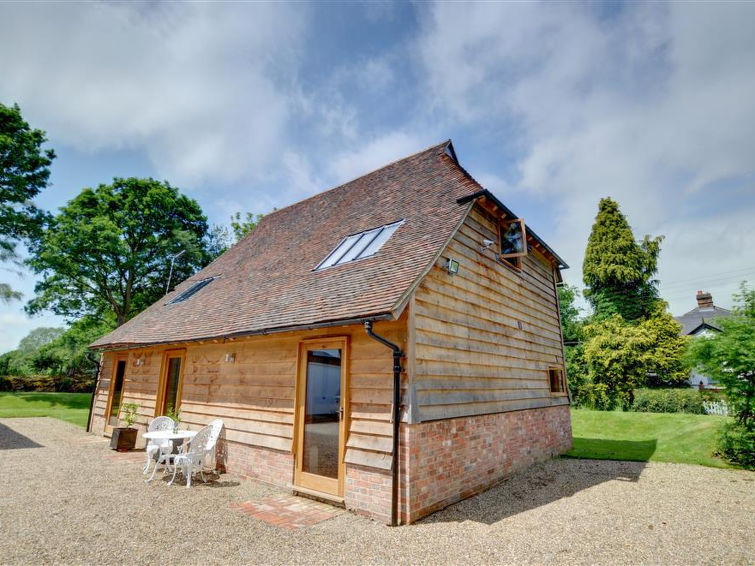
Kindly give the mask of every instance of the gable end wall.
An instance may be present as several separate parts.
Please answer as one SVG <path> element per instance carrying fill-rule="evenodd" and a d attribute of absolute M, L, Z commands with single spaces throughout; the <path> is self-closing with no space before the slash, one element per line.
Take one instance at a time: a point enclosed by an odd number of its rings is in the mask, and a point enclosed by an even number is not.
<path fill-rule="evenodd" d="M 567 396 L 550 394 L 547 368 L 564 365 L 555 283 L 555 269 L 545 258 L 535 250 L 523 259 L 521 272 L 496 263 L 492 250 L 479 252 L 483 239 L 498 240 L 496 220 L 477 204 L 435 265 L 417 288 L 411 307 L 414 340 L 412 356 L 412 394 L 414 422 L 567 405 Z M 460 263 L 459 273 L 453 276 L 446 273 L 445 264 L 449 256 Z"/>

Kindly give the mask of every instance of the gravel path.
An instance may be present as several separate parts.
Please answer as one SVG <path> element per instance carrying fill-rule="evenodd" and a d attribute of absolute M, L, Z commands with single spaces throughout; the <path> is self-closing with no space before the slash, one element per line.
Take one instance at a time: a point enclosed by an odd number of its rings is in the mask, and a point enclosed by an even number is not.
<path fill-rule="evenodd" d="M 259 499 L 276 492 L 268 487 L 223 475 L 215 483 L 186 488 L 156 480 L 152 486 L 143 483 L 139 462 L 112 458 L 105 439 L 91 436 L 75 426 L 53 419 L 0 419 L 0 563 L 17 564 L 66 563 L 131 564 L 184 563 L 199 564 L 252 563 L 263 564 L 318 563 L 433 564 L 556 563 L 755 564 L 755 473 L 679 465 L 557 459 L 529 470 L 472 499 L 460 503 L 409 527 L 390 528 L 346 512 L 309 528 L 291 531 L 270 525 L 229 508 L 229 503 Z"/>

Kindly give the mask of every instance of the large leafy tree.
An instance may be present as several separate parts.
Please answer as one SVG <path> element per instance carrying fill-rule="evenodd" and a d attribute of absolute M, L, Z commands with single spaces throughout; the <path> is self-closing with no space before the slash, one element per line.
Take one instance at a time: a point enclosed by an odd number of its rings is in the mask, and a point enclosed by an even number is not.
<path fill-rule="evenodd" d="M 566 344 L 571 345 L 579 341 L 581 337 L 583 322 L 580 317 L 580 309 L 575 304 L 580 292 L 576 287 L 566 284 L 558 285 L 559 312 L 562 330 L 563 339 Z"/>
<path fill-rule="evenodd" d="M 735 295 L 736 306 L 731 317 L 717 320 L 722 332 L 709 336 L 696 338 L 691 341 L 688 355 L 691 362 L 724 386 L 729 406 L 736 419 L 735 423 L 726 427 L 721 438 L 721 451 L 728 459 L 749 467 L 755 467 L 755 290 L 749 288 L 743 284 L 739 294 Z"/>
<path fill-rule="evenodd" d="M 87 315 L 102 318 L 108 313 L 112 313 L 118 326 L 160 298 L 164 293 L 170 267 L 170 258 L 182 251 L 173 268 L 172 282 L 180 282 L 210 260 L 207 248 L 207 221 L 198 203 L 167 183 L 152 179 L 116 178 L 112 184 L 85 189 L 52 218 L 39 239 L 31 244 L 29 266 L 43 278 L 35 287 L 36 296 L 27 305 L 27 311 L 32 314 L 47 309 L 72 320 Z"/>
<path fill-rule="evenodd" d="M 0 103 L 0 263 L 17 262 L 16 246 L 20 242 L 36 236 L 42 225 L 45 214 L 34 205 L 32 200 L 48 184 L 50 172 L 49 167 L 55 156 L 53 149 L 43 149 L 42 145 L 47 141 L 43 131 L 31 128 L 23 118 L 18 105 L 6 106 Z M 20 293 L 16 292 L 6 283 L 0 282 L 0 300 L 7 301 L 20 298 Z"/>
<path fill-rule="evenodd" d="M 59 338 L 64 332 L 64 328 L 41 327 L 33 330 L 20 341 L 18 348 L 0 356 L 0 375 L 31 375 L 34 371 L 34 359 L 41 348 Z"/>
<path fill-rule="evenodd" d="M 32 359 L 32 367 L 37 371 L 45 372 L 55 376 L 80 377 L 90 375 L 95 366 L 88 349 L 88 345 L 115 327 L 115 321 L 113 316 L 109 314 L 103 318 L 86 316 L 76 321 L 56 338 L 37 349 Z"/>
<path fill-rule="evenodd" d="M 616 202 L 610 198 L 603 198 L 599 204 L 599 210 L 588 241 L 583 264 L 583 279 L 587 288 L 584 294 L 594 309 L 596 318 L 605 318 L 618 313 L 626 321 L 630 322 L 645 318 L 653 311 L 658 298 L 657 282 L 653 279 L 657 271 L 657 263 L 662 237 L 653 238 L 646 236 L 641 242 L 637 242 L 627 221 Z"/>

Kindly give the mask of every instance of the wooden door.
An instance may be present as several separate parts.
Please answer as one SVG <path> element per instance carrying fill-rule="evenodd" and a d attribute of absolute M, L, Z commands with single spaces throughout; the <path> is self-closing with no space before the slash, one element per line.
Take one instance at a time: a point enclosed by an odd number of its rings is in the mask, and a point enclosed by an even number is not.
<path fill-rule="evenodd" d="M 294 481 L 296 486 L 343 498 L 344 472 L 344 461 L 348 408 L 348 338 L 342 337 L 303 341 L 300 346 L 296 398 L 296 463 Z"/>

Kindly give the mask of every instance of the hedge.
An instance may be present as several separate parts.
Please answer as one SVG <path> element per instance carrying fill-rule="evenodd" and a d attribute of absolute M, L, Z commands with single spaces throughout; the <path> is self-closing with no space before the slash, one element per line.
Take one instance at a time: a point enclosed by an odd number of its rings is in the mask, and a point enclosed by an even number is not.
<path fill-rule="evenodd" d="M 90 392 L 94 390 L 94 380 L 91 378 L 40 375 L 34 376 L 9 376 L 0 376 L 0 391 L 30 391 L 53 392 Z"/>
<path fill-rule="evenodd" d="M 635 389 L 633 403 L 629 410 L 637 412 L 706 414 L 702 402 L 715 395 L 708 392 L 701 392 L 696 389 L 689 388 L 681 389 L 645 389 Z"/>

